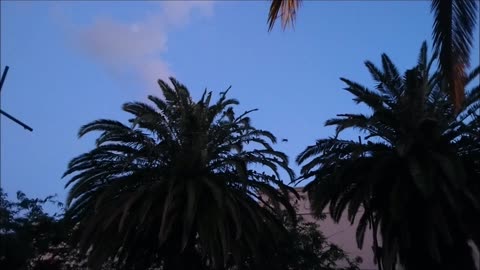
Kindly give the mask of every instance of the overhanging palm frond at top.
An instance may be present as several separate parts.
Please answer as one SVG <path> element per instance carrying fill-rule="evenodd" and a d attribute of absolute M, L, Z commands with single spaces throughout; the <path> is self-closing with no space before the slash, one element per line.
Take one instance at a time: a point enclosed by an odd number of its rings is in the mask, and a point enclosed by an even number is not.
<path fill-rule="evenodd" d="M 464 100 L 464 88 L 466 81 L 466 71 L 470 65 L 470 55 L 475 36 L 474 32 L 478 14 L 478 1 L 474 0 L 432 0 L 431 9 L 434 16 L 433 31 L 433 44 L 435 49 L 439 55 L 439 61 L 440 69 L 447 85 L 449 93 L 457 111 L 459 111 Z"/>
<path fill-rule="evenodd" d="M 295 22 L 297 12 L 301 4 L 301 0 L 272 0 L 268 17 L 268 25 L 269 31 L 272 30 L 278 17 L 280 17 L 282 26 L 285 29 L 289 25 L 293 25 Z"/>
<path fill-rule="evenodd" d="M 431 11 L 434 17 L 432 37 L 433 35 L 433 45 L 435 52 L 439 54 L 439 75 L 443 78 L 445 86 L 443 88 L 449 95 L 457 113 L 461 108 L 464 99 L 464 87 L 466 83 L 466 72 L 469 68 L 471 51 L 475 36 L 474 30 L 478 19 L 479 7 L 477 0 L 431 0 Z M 268 28 L 270 32 L 273 28 L 276 21 L 280 16 L 282 26 L 284 29 L 289 25 L 293 25 L 302 0 L 272 0 L 268 17 Z"/>

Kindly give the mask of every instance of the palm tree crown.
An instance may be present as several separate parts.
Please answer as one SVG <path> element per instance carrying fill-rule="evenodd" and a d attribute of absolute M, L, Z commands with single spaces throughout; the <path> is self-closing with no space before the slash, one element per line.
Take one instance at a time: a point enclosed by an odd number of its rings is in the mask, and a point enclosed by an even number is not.
<path fill-rule="evenodd" d="M 303 165 L 301 172 L 304 179 L 313 177 L 313 181 L 306 186 L 314 211 L 320 214 L 328 205 L 332 217 L 338 221 L 344 211 L 348 211 L 348 219 L 352 222 L 360 215 L 357 233 L 358 246 L 362 246 L 366 226 L 373 226 L 374 235 L 379 231 L 384 249 L 380 254 L 386 269 L 392 269 L 397 261 L 409 269 L 432 269 L 436 267 L 457 265 L 453 254 L 446 252 L 456 246 L 458 251 L 468 249 L 467 243 L 476 229 L 468 229 L 472 221 L 469 217 L 480 215 L 477 195 L 469 191 L 469 186 L 477 185 L 480 178 L 480 165 L 471 161 L 478 156 L 480 139 L 478 131 L 480 103 L 480 90 L 478 85 L 467 91 L 465 102 L 458 116 L 443 88 L 443 84 L 438 73 L 430 75 L 429 71 L 436 58 L 427 59 L 427 44 L 423 43 L 416 68 L 406 71 L 403 77 L 387 55 L 382 55 L 382 70 L 367 60 L 366 65 L 376 83 L 376 89 L 372 90 L 352 81 L 342 78 L 347 85 L 346 90 L 355 96 L 354 101 L 367 105 L 373 114 L 343 114 L 327 121 L 326 125 L 336 126 L 336 137 L 318 140 L 316 144 L 308 147 L 297 157 L 297 162 Z M 337 137 L 343 130 L 354 128 L 366 135 L 358 140 L 345 140 Z M 479 75 L 480 70 L 476 68 L 465 81 L 469 82 Z M 460 253 L 469 256 L 469 252 Z"/>
<path fill-rule="evenodd" d="M 154 106 L 138 102 L 123 104 L 123 110 L 133 115 L 129 126 L 117 121 L 104 119 L 91 122 L 80 129 L 79 137 L 95 131 L 101 131 L 94 149 L 73 159 L 64 175 L 69 176 L 68 215 L 79 224 L 82 234 L 80 245 L 83 251 L 88 252 L 91 265 L 100 265 L 107 260 L 142 268 L 158 263 L 163 264 L 165 269 L 196 269 L 202 265 L 207 265 L 212 268 L 221 268 L 230 263 L 241 260 L 255 252 L 259 234 L 271 235 L 272 244 L 283 228 L 271 210 L 276 204 L 259 205 L 266 198 L 289 210 L 293 217 L 293 210 L 288 200 L 288 193 L 293 190 L 283 184 L 280 178 L 280 170 L 286 171 L 286 176 L 293 179 L 294 175 L 288 164 L 287 155 L 273 149 L 271 145 L 277 141 L 272 133 L 252 127 L 248 116 L 251 110 L 237 116 L 232 108 L 239 102 L 226 97 L 228 90 L 220 94 L 218 101 L 212 104 L 212 92 L 205 92 L 198 102 L 194 102 L 185 86 L 171 77 L 172 87 L 164 81 L 158 81 L 165 99 L 148 96 Z M 258 165 L 265 169 L 257 171 L 253 165 Z"/>

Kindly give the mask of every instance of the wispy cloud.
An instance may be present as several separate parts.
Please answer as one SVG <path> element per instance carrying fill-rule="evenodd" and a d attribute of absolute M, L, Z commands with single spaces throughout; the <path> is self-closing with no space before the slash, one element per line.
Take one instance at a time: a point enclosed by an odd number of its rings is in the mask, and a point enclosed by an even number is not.
<path fill-rule="evenodd" d="M 86 26 L 71 25 L 71 33 L 75 46 L 90 56 L 115 76 L 127 73 L 132 73 L 144 82 L 146 87 L 153 88 L 159 78 L 165 79 L 174 74 L 169 65 L 164 59 L 165 54 L 168 48 L 168 34 L 175 30 L 187 26 L 194 16 L 208 17 L 213 15 L 213 1 L 166 1 L 158 3 L 156 9 L 144 17 L 132 23 L 126 23 L 111 17 L 99 17 Z"/>

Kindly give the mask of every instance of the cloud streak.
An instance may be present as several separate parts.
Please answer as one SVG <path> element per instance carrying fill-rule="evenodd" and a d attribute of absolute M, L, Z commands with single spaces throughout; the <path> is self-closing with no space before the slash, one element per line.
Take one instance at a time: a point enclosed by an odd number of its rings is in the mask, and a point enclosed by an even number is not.
<path fill-rule="evenodd" d="M 169 65 L 163 58 L 168 49 L 168 35 L 173 31 L 187 26 L 195 16 L 208 17 L 213 16 L 213 1 L 164 1 L 156 4 L 156 9 L 140 20 L 131 23 L 127 23 L 108 17 L 97 18 L 90 24 L 86 26 L 74 26 L 73 32 L 74 45 L 104 67 L 116 77 L 131 73 L 143 82 L 148 89 L 155 87 L 158 78 L 165 79 L 174 74 Z"/>

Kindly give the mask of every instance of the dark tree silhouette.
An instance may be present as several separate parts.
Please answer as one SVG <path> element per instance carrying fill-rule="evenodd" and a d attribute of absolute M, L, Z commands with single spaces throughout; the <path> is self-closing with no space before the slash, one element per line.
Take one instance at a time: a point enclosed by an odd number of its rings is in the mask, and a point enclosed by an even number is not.
<path fill-rule="evenodd" d="M 357 239 L 358 244 L 361 248 L 367 226 L 373 226 L 374 235 L 381 235 L 382 249 L 376 254 L 382 258 L 384 269 L 392 269 L 398 262 L 408 269 L 472 269 L 472 260 L 467 240 L 475 238 L 479 247 L 478 235 L 480 208 L 478 193 L 474 193 L 474 187 L 479 188 L 480 168 L 478 161 L 480 140 L 479 129 L 480 89 L 478 85 L 466 91 L 466 98 L 458 116 L 444 89 L 440 73 L 429 74 L 436 57 L 427 58 L 427 44 L 423 43 L 417 65 L 402 76 L 388 56 L 382 54 L 382 70 L 367 60 L 366 65 L 376 83 L 375 90 L 371 90 L 355 82 L 342 78 L 348 87 L 344 89 L 353 94 L 355 102 L 364 104 L 371 110 L 371 114 L 348 113 L 327 121 L 326 126 L 336 126 L 336 136 L 318 140 L 316 144 L 308 147 L 297 157 L 297 162 L 303 165 L 301 172 L 304 179 L 314 179 L 305 188 L 309 193 L 313 210 L 320 214 L 325 207 L 329 207 L 333 219 L 338 221 L 346 210 L 351 222 L 358 216 Z M 347 140 L 337 137 L 345 129 L 357 129 L 364 135 L 363 140 Z M 467 84 L 477 78 L 480 71 L 477 67 L 466 79 Z"/>
<path fill-rule="evenodd" d="M 217 101 L 212 103 L 212 93 L 205 91 L 199 102 L 194 102 L 185 86 L 171 77 L 171 85 L 160 80 L 159 84 L 165 99 L 148 96 L 153 105 L 137 102 L 123 104 L 123 110 L 133 115 L 128 126 L 118 121 L 101 119 L 81 127 L 79 137 L 95 131 L 101 132 L 94 149 L 73 159 L 64 176 L 70 176 L 67 185 L 69 189 L 67 216 L 78 223 L 81 232 L 80 245 L 82 251 L 88 253 L 90 265 L 97 266 L 110 259 L 125 267 L 146 268 L 154 264 L 162 264 L 164 269 L 221 269 L 243 261 L 247 257 L 258 252 L 259 236 L 266 237 L 273 248 L 286 232 L 280 221 L 271 210 L 281 204 L 294 218 L 294 210 L 290 204 L 288 195 L 295 191 L 282 183 L 279 171 L 284 170 L 288 182 L 294 178 L 294 173 L 288 166 L 287 156 L 273 148 L 271 144 L 276 142 L 275 136 L 267 131 L 254 128 L 248 116 L 253 110 L 237 115 L 232 108 L 238 101 L 227 98 L 227 91 L 221 93 Z M 261 204 L 263 198 L 267 198 L 275 204 Z"/>

